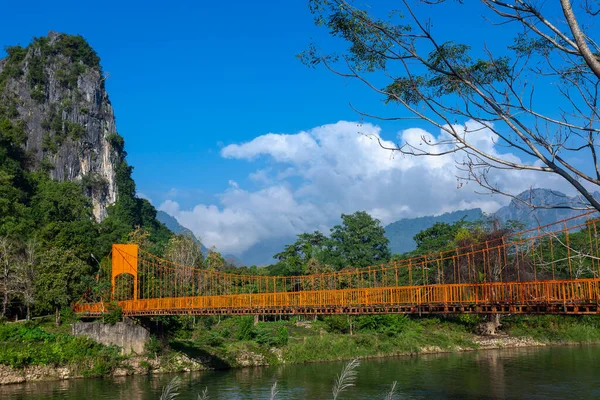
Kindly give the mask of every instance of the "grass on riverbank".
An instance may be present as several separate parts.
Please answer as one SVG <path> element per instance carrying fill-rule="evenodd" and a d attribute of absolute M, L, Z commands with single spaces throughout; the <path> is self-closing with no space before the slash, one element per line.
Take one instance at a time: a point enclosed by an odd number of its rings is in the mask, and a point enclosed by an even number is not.
<path fill-rule="evenodd" d="M 173 338 L 170 342 L 171 347 L 186 352 L 192 356 L 211 356 L 214 363 L 213 367 L 222 368 L 240 366 L 284 363 L 299 363 L 350 359 L 357 357 L 371 357 L 418 353 L 424 349 L 438 349 L 444 351 L 477 347 L 473 340 L 471 323 L 458 319 L 451 321 L 438 318 L 411 318 L 401 315 L 378 315 L 355 317 L 322 317 L 317 320 L 305 321 L 295 318 L 285 321 L 260 322 L 254 327 L 252 317 L 233 317 L 220 320 L 214 319 L 205 319 L 194 329 L 177 329 L 173 334 Z"/>
<path fill-rule="evenodd" d="M 0 323 L 0 364 L 6 365 L 16 368 L 22 368 L 33 365 L 40 365 L 56 367 L 68 366 L 79 375 L 88 377 L 93 376 L 103 376 L 110 375 L 121 363 L 124 357 L 120 355 L 120 349 L 115 346 L 105 346 L 85 337 L 75 337 L 63 332 L 59 333 L 49 332 L 41 327 L 42 323 L 37 321 L 16 324 Z"/>
<path fill-rule="evenodd" d="M 552 344 L 581 344 L 600 343 L 600 316 L 572 316 L 550 315 L 542 315 L 538 316 L 507 316 L 502 319 L 503 331 L 512 336 L 521 337 L 529 337 L 543 343 Z"/>

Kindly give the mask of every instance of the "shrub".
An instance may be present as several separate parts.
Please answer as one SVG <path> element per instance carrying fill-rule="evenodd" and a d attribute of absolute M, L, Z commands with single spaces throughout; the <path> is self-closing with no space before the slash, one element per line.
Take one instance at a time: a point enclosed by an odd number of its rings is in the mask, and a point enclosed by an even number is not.
<path fill-rule="evenodd" d="M 458 314 L 460 315 L 456 316 L 455 320 L 462 325 L 464 325 L 467 329 L 472 330 L 484 320 L 481 316 L 474 314 Z"/>
<path fill-rule="evenodd" d="M 348 320 L 346 316 L 327 316 L 323 317 L 323 321 L 326 325 L 326 330 L 331 333 L 349 333 L 350 327 Z"/>
<path fill-rule="evenodd" d="M 152 336 L 149 341 L 145 343 L 144 349 L 148 356 L 154 357 L 158 357 L 158 355 L 162 354 L 164 349 L 160 341 L 154 336 Z"/>
<path fill-rule="evenodd" d="M 358 330 L 362 331 L 382 333 L 390 336 L 394 336 L 402 333 L 410 322 L 409 318 L 405 315 L 399 314 L 401 315 L 388 314 L 390 315 L 367 315 L 356 318 L 356 323 Z"/>
<path fill-rule="evenodd" d="M 120 154 L 124 154 L 124 139 L 122 136 L 117 133 L 112 133 L 108 135 L 107 134 L 106 139 L 111 146 L 116 152 Z"/>
<path fill-rule="evenodd" d="M 36 86 L 31 90 L 30 95 L 32 99 L 38 103 L 42 103 L 46 98 L 46 96 L 44 90 L 39 87 Z"/>
<path fill-rule="evenodd" d="M 287 327 L 283 326 L 279 326 L 277 329 L 276 337 L 277 343 L 279 346 L 283 346 L 288 344 L 289 338 L 289 332 Z"/>
<path fill-rule="evenodd" d="M 240 318 L 239 325 L 238 340 L 252 340 L 256 336 L 256 332 L 254 330 L 254 322 L 253 317 L 244 317 Z"/>
<path fill-rule="evenodd" d="M 104 314 L 103 315 L 102 319 L 104 323 L 113 325 L 118 322 L 122 321 L 123 317 L 123 315 L 121 307 L 115 304 L 109 304 L 108 306 L 109 312 Z"/>

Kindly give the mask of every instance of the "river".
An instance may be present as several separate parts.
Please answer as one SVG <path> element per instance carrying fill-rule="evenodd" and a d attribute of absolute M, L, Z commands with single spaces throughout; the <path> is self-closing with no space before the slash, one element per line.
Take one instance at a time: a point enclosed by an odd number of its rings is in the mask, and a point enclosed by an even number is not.
<path fill-rule="evenodd" d="M 363 360 L 359 368 L 355 387 L 350 388 L 340 399 L 384 399 L 393 381 L 397 381 L 397 399 L 596 399 L 600 398 L 600 346 L 567 346 L 561 347 L 526 348 L 407 357 Z M 278 381 L 278 399 L 330 399 L 332 382 L 345 363 L 336 362 L 299 365 L 294 365 L 179 374 L 182 379 L 182 386 L 177 400 L 197 399 L 197 394 L 207 387 L 210 399 L 268 399 L 273 382 Z M 162 389 L 175 375 L 157 375 L 102 379 L 82 379 L 54 382 L 32 383 L 0 387 L 0 398 L 25 400 L 58 399 L 88 399 L 158 400 Z"/>

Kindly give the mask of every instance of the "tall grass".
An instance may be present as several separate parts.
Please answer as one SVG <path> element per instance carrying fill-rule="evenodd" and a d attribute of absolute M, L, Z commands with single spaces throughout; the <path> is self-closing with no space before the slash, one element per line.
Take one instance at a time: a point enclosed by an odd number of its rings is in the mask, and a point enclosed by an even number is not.
<path fill-rule="evenodd" d="M 336 400 L 342 392 L 349 388 L 353 386 L 356 379 L 358 372 L 355 370 L 359 367 L 360 363 L 358 359 L 354 359 L 345 365 L 340 374 L 337 376 L 333 386 L 332 393 L 333 400 Z"/>

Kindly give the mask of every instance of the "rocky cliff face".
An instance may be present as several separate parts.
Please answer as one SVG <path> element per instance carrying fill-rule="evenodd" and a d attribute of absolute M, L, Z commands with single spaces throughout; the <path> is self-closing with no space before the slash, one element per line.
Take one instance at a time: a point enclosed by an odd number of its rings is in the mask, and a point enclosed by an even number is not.
<path fill-rule="evenodd" d="M 25 135 L 24 145 L 30 156 L 30 170 L 48 172 L 51 178 L 61 181 L 81 181 L 87 194 L 92 200 L 94 217 L 99 221 L 105 217 L 107 207 L 115 202 L 117 197 L 116 168 L 124 156 L 122 138 L 117 134 L 113 110 L 104 87 L 104 79 L 97 54 L 80 36 L 72 36 L 50 32 L 47 37 L 37 38 L 25 49 L 18 46 L 7 48 L 8 57 L 0 61 L 0 101 L 11 120 L 21 122 Z"/>

